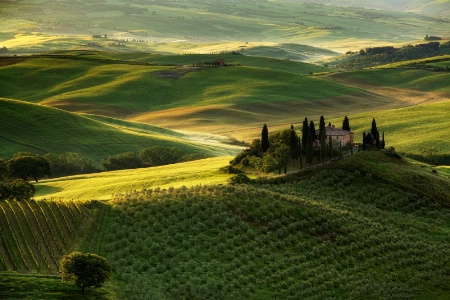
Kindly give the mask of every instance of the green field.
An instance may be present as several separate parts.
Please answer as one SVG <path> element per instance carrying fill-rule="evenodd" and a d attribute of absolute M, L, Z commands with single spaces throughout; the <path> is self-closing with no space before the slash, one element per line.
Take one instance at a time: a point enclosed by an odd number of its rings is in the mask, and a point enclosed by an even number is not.
<path fill-rule="evenodd" d="M 187 187 L 162 189 L 154 188 L 117 195 L 108 203 L 90 202 L 52 202 L 40 201 L 28 203 L 1 202 L 1 208 L 7 213 L 0 215 L 3 229 L 12 232 L 9 236 L 30 235 L 33 214 L 23 214 L 20 207 L 31 205 L 39 206 L 53 223 L 48 225 L 55 232 L 44 239 L 38 238 L 38 243 L 53 237 L 60 238 L 60 231 L 73 221 L 69 213 L 64 219 L 59 209 L 76 206 L 87 219 L 82 224 L 91 224 L 88 231 L 74 226 L 75 231 L 83 236 L 73 248 L 98 253 L 108 258 L 114 269 L 114 283 L 107 284 L 101 291 L 87 290 L 100 298 L 136 299 L 149 298 L 228 299 L 232 297 L 244 299 L 332 299 L 336 298 L 357 299 L 446 299 L 449 292 L 450 256 L 448 245 L 450 238 L 449 208 L 450 191 L 449 179 L 413 164 L 388 156 L 381 152 L 361 152 L 332 164 L 248 186 L 215 186 L 195 185 Z M 76 297 L 79 292 L 66 286 L 57 287 L 59 294 L 52 294 L 53 278 L 50 283 L 34 276 L 18 278 L 16 274 L 0 278 L 0 285 L 15 287 L 3 293 L 6 298 L 29 294 L 56 300 L 62 293 L 69 297 Z M 24 241 L 34 248 L 33 237 L 17 243 L 6 235 L 8 251 L 1 251 L 1 263 L 6 262 L 5 253 L 15 253 L 17 266 L 31 261 Z M 48 289 L 27 291 L 24 286 L 27 281 L 44 283 Z M 7 270 L 14 270 L 10 265 Z"/>
<path fill-rule="evenodd" d="M 450 110 L 450 100 L 443 102 L 417 105 L 406 108 L 391 110 L 383 110 L 349 116 L 350 120 L 351 128 L 355 133 L 355 142 L 361 142 L 363 132 L 370 133 L 372 118 L 376 119 L 378 130 L 386 133 L 386 143 L 387 147 L 393 146 L 397 150 L 401 152 L 419 154 L 428 149 L 436 149 L 439 154 L 450 155 L 450 142 L 447 137 L 448 131 L 443 129 L 450 125 L 448 118 L 448 113 Z M 337 126 L 342 124 L 342 119 L 334 119 Z"/>
<path fill-rule="evenodd" d="M 87 117 L 48 107 L 14 100 L 0 99 L 0 106 L 4 114 L 0 121 L 2 129 L 0 136 L 2 143 L 0 150 L 0 155 L 4 157 L 11 157 L 15 152 L 25 151 L 37 153 L 42 155 L 49 152 L 59 154 L 70 152 L 78 152 L 98 165 L 109 156 L 130 151 L 137 152 L 147 147 L 158 146 L 178 147 L 187 153 L 200 153 L 208 156 L 229 155 L 237 152 L 239 148 L 231 145 L 221 144 L 225 140 L 208 142 L 203 135 L 195 140 L 182 134 L 149 125 L 123 122 L 115 119 Z"/>
<path fill-rule="evenodd" d="M 185 1 L 181 3 L 161 1 L 130 3 L 114 0 L 109 0 L 98 3 L 79 2 L 47 3 L 37 0 L 27 0 L 18 2 L 5 2 L 2 6 L 2 17 L 0 24 L 3 30 L 4 39 L 3 43 L 15 53 L 32 53 L 64 49 L 85 48 L 88 43 L 97 43 L 94 48 L 107 49 L 118 51 L 152 51 L 162 53 L 179 53 L 192 52 L 201 53 L 225 50 L 238 50 L 249 44 L 256 47 L 269 43 L 293 43 L 307 45 L 315 44 L 327 49 L 335 49 L 342 53 L 351 50 L 356 50 L 368 45 L 378 45 L 382 43 L 403 43 L 423 38 L 426 34 L 445 35 L 448 31 L 446 24 L 449 18 L 445 14 L 446 1 L 427 3 L 426 7 L 420 2 L 407 7 L 415 12 L 389 11 L 392 9 L 376 10 L 359 7 L 288 1 L 268 1 L 257 4 L 252 2 L 230 1 L 211 2 L 207 1 Z M 317 55 L 306 53 L 306 60 L 314 59 Z M 439 17 L 418 14 L 422 11 L 434 15 L 443 14 Z M 106 33 L 108 38 L 91 38 L 95 34 L 104 36 Z M 117 46 L 118 40 L 122 40 L 121 46 Z M 282 51 L 279 55 L 283 57 L 286 53 Z M 266 53 L 275 53 L 269 49 Z"/>
<path fill-rule="evenodd" d="M 0 2 L 0 158 L 10 159 L 17 152 L 62 154 L 75 151 L 99 167 L 110 156 L 156 146 L 172 147 L 208 158 L 171 165 L 44 179 L 34 184 L 36 191 L 33 201 L 0 200 L 0 299 L 314 299 L 392 299 L 413 300 L 450 299 L 450 167 L 449 114 L 450 108 L 449 54 L 354 71 L 339 70 L 333 65 L 357 55 L 342 55 L 350 51 L 388 45 L 396 47 L 424 43 L 425 34 L 448 37 L 449 0 L 361 1 L 357 6 L 351 1 L 240 1 L 236 0 L 136 1 L 109 0 L 93 1 L 59 1 L 25 0 Z M 299 133 L 304 117 L 318 125 L 321 115 L 339 128 L 347 115 L 357 144 L 376 118 L 379 132 L 385 132 L 386 146 L 406 155 L 398 160 L 390 150 L 358 152 L 301 169 L 290 168 L 288 175 L 248 174 L 252 181 L 246 185 L 227 185 L 231 176 L 220 170 L 254 138 L 260 138 L 263 124 L 267 124 L 270 133 L 293 126 Z M 101 288 L 88 288 L 85 295 L 73 285 L 61 282 L 58 273 L 60 257 L 73 251 L 91 252 L 106 257 L 113 267 L 113 278 Z M 218 59 L 225 59 L 226 67 L 206 66 Z"/>
<path fill-rule="evenodd" d="M 169 165 L 157 167 L 99 173 L 99 174 L 72 176 L 47 180 L 43 180 L 36 185 L 36 199 L 53 199 L 62 200 L 66 199 L 79 200 L 110 200 L 114 195 L 134 191 L 139 191 L 148 188 L 169 188 L 185 186 L 225 184 L 230 175 L 220 173 L 219 169 L 227 165 L 233 157 L 222 157 L 200 160 L 192 162 Z"/>

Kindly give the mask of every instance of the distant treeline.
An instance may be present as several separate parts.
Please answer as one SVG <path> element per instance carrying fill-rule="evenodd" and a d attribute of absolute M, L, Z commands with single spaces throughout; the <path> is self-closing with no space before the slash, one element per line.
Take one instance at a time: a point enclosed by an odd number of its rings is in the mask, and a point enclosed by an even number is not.
<path fill-rule="evenodd" d="M 396 48 L 392 46 L 374 47 L 363 49 L 356 53 L 354 52 L 347 52 L 347 54 L 354 55 L 343 62 L 337 65 L 337 67 L 345 69 L 358 69 L 393 63 L 403 61 L 412 60 L 436 56 L 442 54 L 450 49 L 450 42 L 444 43 L 434 42 L 425 43 L 416 45 L 408 45 L 400 48 Z"/>
<path fill-rule="evenodd" d="M 128 152 L 109 157 L 107 160 L 102 162 L 103 169 L 107 171 L 148 167 L 158 166 L 171 164 L 201 159 L 206 157 L 205 155 L 198 153 L 192 153 L 188 154 L 177 148 L 173 147 L 153 146 L 155 147 L 146 148 L 138 153 L 132 152 Z"/>
<path fill-rule="evenodd" d="M 154 147 L 145 148 L 138 153 L 132 152 L 128 152 L 111 156 L 101 162 L 102 169 L 91 160 L 78 153 L 72 152 L 61 154 L 48 153 L 42 156 L 34 153 L 22 152 L 17 153 L 10 159 L 0 158 L 0 179 L 8 181 L 16 179 L 20 179 L 26 181 L 32 179 L 37 182 L 39 179 L 74 175 L 95 173 L 105 171 L 128 169 L 158 166 L 201 159 L 207 156 L 197 153 L 187 153 L 177 148 L 173 147 L 153 146 Z"/>

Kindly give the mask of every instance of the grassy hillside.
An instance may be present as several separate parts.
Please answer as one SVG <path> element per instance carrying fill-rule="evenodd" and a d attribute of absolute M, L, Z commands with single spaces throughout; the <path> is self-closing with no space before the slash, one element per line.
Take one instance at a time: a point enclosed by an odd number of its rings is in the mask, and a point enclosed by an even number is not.
<path fill-rule="evenodd" d="M 350 120 L 351 128 L 355 133 L 355 142 L 361 142 L 363 132 L 370 132 L 371 126 L 372 118 L 376 119 L 378 130 L 386 133 L 386 144 L 388 147 L 393 146 L 399 151 L 408 153 L 421 154 L 425 151 L 431 149 L 436 149 L 439 155 L 450 155 L 450 142 L 447 137 L 448 133 L 446 129 L 450 124 L 448 117 L 448 112 L 450 109 L 450 101 L 435 103 L 423 104 L 401 109 L 380 111 L 360 114 L 349 116 Z M 341 124 L 343 120 L 336 120 L 336 124 Z"/>
<path fill-rule="evenodd" d="M 173 189 L 149 189 L 118 195 L 106 204 L 95 202 L 85 203 L 33 201 L 29 203 L 1 202 L 0 222 L 6 223 L 0 228 L 14 234 L 5 235 L 8 251 L 2 250 L 1 262 L 6 270 L 13 270 L 13 264 L 6 264 L 8 253 L 14 253 L 21 272 L 32 272 L 36 269 L 27 270 L 23 262 L 33 261 L 27 247 L 34 247 L 32 231 L 40 238 L 38 229 L 27 224 L 34 221 L 33 213 L 23 214 L 22 209 L 31 206 L 35 215 L 41 210 L 48 220 L 42 224 L 55 231 L 37 241 L 51 243 L 70 228 L 84 237 L 71 247 L 105 255 L 114 267 L 114 284 L 108 284 L 98 297 L 107 297 L 113 293 L 120 299 L 166 298 L 213 299 L 228 299 L 233 296 L 241 299 L 331 299 L 335 298 L 358 299 L 445 299 L 450 289 L 450 254 L 448 246 L 450 239 L 450 188 L 449 179 L 423 168 L 378 152 L 362 152 L 325 166 L 250 186 L 213 186 L 195 185 Z M 14 290 L 1 292 L 5 298 L 36 293 L 27 290 L 20 284 L 42 282 L 45 278 L 21 277 L 1 274 L 0 285 L 14 285 Z M 75 216 L 84 216 L 94 222 L 88 231 L 71 226 L 74 216 L 66 213 L 71 207 Z M 55 299 L 61 296 L 41 290 L 47 299 Z M 78 293 L 60 286 L 68 298 Z M 99 183 L 92 177 L 92 186 Z"/>
<path fill-rule="evenodd" d="M 43 154 L 49 152 L 54 153 L 77 152 L 92 160 L 98 164 L 108 156 L 129 151 L 139 151 L 144 148 L 157 145 L 164 146 L 175 146 L 188 153 L 201 153 L 212 156 L 235 152 L 234 146 L 223 146 L 219 143 L 209 144 L 207 142 L 183 140 L 183 135 L 149 126 L 144 126 L 138 130 L 132 127 L 127 128 L 126 124 L 117 127 L 112 120 L 101 122 L 61 110 L 14 100 L 0 99 L 0 105 L 3 115 L 0 121 L 2 130 L 0 137 L 2 144 L 0 151 L 0 157 L 10 157 L 15 153 L 21 151 L 28 151 Z"/>
<path fill-rule="evenodd" d="M 447 83 L 450 79 L 450 73 L 446 72 L 434 72 L 426 70 L 408 69 L 398 68 L 400 69 L 376 69 L 342 73 L 329 75 L 329 77 L 340 82 L 344 82 L 351 83 L 356 86 L 361 85 L 370 85 L 384 87 L 392 87 L 427 92 L 431 91 L 443 93 L 447 98 L 450 94 L 450 88 Z"/>
<path fill-rule="evenodd" d="M 449 196 L 448 179 L 440 178 L 408 163 L 392 159 L 380 153 L 361 153 L 328 168 L 301 174 L 280 185 L 205 187 L 196 187 L 160 193 L 155 190 L 118 197 L 113 200 L 113 210 L 104 228 L 105 238 L 102 251 L 113 263 L 118 273 L 117 278 L 125 283 L 125 288 L 118 292 L 120 297 L 137 299 L 142 297 L 208 299 L 227 299 L 231 297 L 250 299 L 330 299 L 338 297 L 353 299 L 369 298 L 430 299 L 444 299 L 450 290 L 449 281 Z M 424 193 L 415 194 L 423 185 L 432 184 Z M 441 188 L 435 192 L 433 185 Z"/>
<path fill-rule="evenodd" d="M 153 188 L 157 187 L 164 188 L 201 185 L 225 184 L 230 175 L 220 173 L 219 168 L 227 165 L 233 157 L 221 157 L 201 160 L 190 162 L 157 167 L 99 173 L 98 174 L 73 176 L 47 180 L 43 180 L 36 184 L 36 198 L 41 199 L 64 199 L 83 200 L 98 199 L 108 200 L 115 194 L 125 193 L 129 191 L 137 191 L 148 188 Z"/>

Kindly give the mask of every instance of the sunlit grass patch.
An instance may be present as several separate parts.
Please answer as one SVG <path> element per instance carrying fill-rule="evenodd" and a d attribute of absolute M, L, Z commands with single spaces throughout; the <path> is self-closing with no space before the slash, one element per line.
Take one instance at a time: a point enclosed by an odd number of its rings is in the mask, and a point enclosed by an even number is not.
<path fill-rule="evenodd" d="M 164 188 L 174 187 L 216 184 L 226 184 L 230 175 L 220 173 L 219 168 L 227 165 L 233 157 L 227 156 L 190 162 L 143 169 L 126 170 L 100 173 L 96 174 L 72 176 L 65 178 L 52 179 L 42 181 L 36 185 L 36 198 L 40 199 L 93 200 L 104 200 L 111 199 L 112 195 L 132 191 L 139 191 L 144 189 L 157 187 Z"/>

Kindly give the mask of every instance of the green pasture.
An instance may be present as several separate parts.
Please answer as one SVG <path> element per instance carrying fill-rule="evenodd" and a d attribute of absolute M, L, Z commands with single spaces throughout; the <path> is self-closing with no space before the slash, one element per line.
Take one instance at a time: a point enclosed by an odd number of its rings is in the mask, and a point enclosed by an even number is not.
<path fill-rule="evenodd" d="M 35 102 L 73 111 L 124 117 L 133 114 L 168 109 L 217 105 L 242 105 L 271 104 L 288 101 L 305 101 L 320 100 L 357 93 L 361 90 L 324 80 L 286 72 L 290 70 L 306 68 L 306 72 L 317 71 L 326 69 L 293 62 L 283 62 L 253 58 L 254 64 L 261 66 L 265 61 L 269 61 L 266 67 L 235 66 L 222 68 L 198 68 L 167 66 L 153 66 L 110 63 L 99 64 L 98 62 L 60 59 L 33 59 L 17 64 L 0 68 L 0 75 L 5 92 L 5 97 Z M 190 60 L 194 63 L 209 61 L 209 57 L 198 56 Z M 28 84 L 33 77 L 40 78 L 35 83 Z M 280 70 L 270 68 L 276 64 L 281 65 Z"/>
<path fill-rule="evenodd" d="M 36 199 L 108 200 L 115 194 L 124 193 L 157 187 L 164 188 L 201 185 L 226 184 L 230 175 L 220 173 L 219 168 L 226 166 L 233 157 L 227 156 L 158 167 L 129 170 L 116 171 L 85 175 L 79 175 L 61 178 L 47 180 L 43 180 L 36 184 Z"/>
<path fill-rule="evenodd" d="M 4 114 L 0 121 L 2 130 L 0 137 L 2 144 L 0 155 L 4 157 L 11 157 L 15 152 L 26 151 L 42 154 L 55 153 L 77 152 L 98 164 L 109 156 L 130 151 L 137 152 L 147 147 L 158 146 L 174 146 L 188 153 L 202 153 L 209 156 L 236 153 L 236 149 L 229 145 L 223 147 L 217 142 L 210 145 L 206 142 L 182 139 L 182 135 L 149 126 L 136 127 L 123 125 L 119 127 L 111 121 L 102 122 L 54 108 L 13 100 L 1 99 L 0 104 L 1 109 Z"/>
<path fill-rule="evenodd" d="M 395 68 L 395 69 L 383 69 L 362 70 L 358 71 L 337 73 L 329 75 L 329 78 L 333 79 L 342 80 L 350 84 L 364 84 L 377 86 L 390 87 L 415 90 L 427 92 L 429 91 L 445 93 L 450 93 L 450 88 L 447 83 L 450 79 L 450 73 L 446 72 L 435 72 L 427 70 Z"/>

